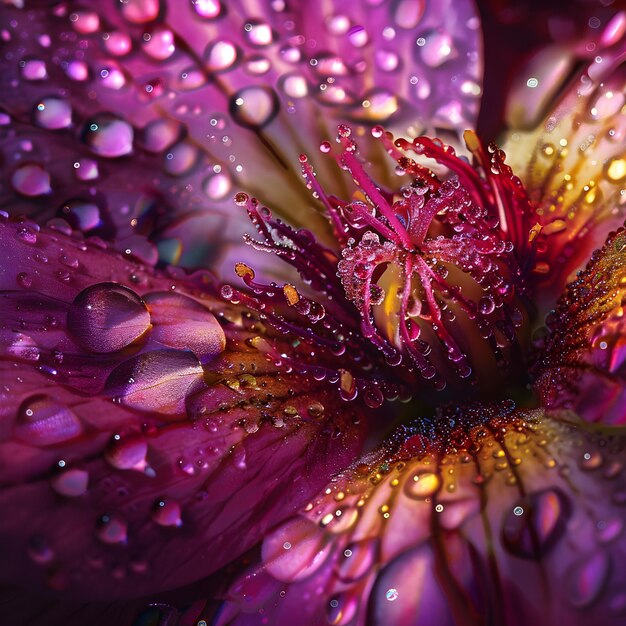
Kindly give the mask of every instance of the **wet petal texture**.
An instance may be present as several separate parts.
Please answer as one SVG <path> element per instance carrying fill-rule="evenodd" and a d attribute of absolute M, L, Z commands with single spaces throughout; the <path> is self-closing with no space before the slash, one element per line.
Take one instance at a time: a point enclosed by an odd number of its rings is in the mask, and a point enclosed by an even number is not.
<path fill-rule="evenodd" d="M 510 408 L 502 406 L 455 411 L 439 418 L 432 430 L 438 432 L 435 445 L 424 423 L 408 429 L 337 477 L 304 511 L 275 529 L 263 542 L 262 565 L 252 569 L 231 588 L 228 600 L 218 612 L 217 625 L 238 625 L 303 623 L 309 624 L 422 626 L 504 624 L 514 626 L 530 624 L 622 624 L 624 608 L 624 571 L 621 564 L 626 548 L 621 507 L 624 501 L 624 436 L 590 429 L 561 414 L 555 419 L 537 411 L 510 413 Z M 459 419 L 475 426 L 467 430 L 458 428 Z"/>
<path fill-rule="evenodd" d="M 588 266 L 569 287 L 547 320 L 549 331 L 537 366 L 538 376 L 537 387 L 545 406 L 572 409 L 588 421 L 624 425 L 626 420 L 626 232 L 622 229 L 611 235 L 602 249 L 596 252 Z"/>
<path fill-rule="evenodd" d="M 529 76 L 512 92 L 509 119 L 513 127 L 503 148 L 509 157 L 509 163 L 525 185 L 537 211 L 532 221 L 542 228 L 538 243 L 538 258 L 534 269 L 539 283 L 545 285 L 539 296 L 553 307 L 554 297 L 584 264 L 593 250 L 601 246 L 608 232 L 621 225 L 626 215 L 624 185 L 626 166 L 624 155 L 626 148 L 626 118 L 624 114 L 624 88 L 626 77 L 624 62 L 626 13 L 617 14 L 603 26 L 595 40 L 587 42 L 587 50 L 594 50 L 593 59 L 570 80 L 575 56 L 568 47 L 547 48 L 525 71 Z M 551 95 L 559 84 L 564 94 L 559 93 L 556 104 L 539 123 L 525 116 L 527 105 L 535 115 L 550 103 Z"/>
<path fill-rule="evenodd" d="M 225 2 L 219 0 L 151 1 L 138 0 L 53 4 L 32 0 L 2 9 L 2 34 L 5 58 L 0 87 L 4 97 L 0 129 L 5 168 L 0 197 L 17 214 L 66 220 L 73 227 L 117 241 L 118 250 L 132 249 L 134 255 L 192 266 L 218 262 L 225 243 L 238 243 L 244 222 L 232 219 L 232 194 L 242 188 L 268 203 L 280 191 L 281 207 L 304 206 L 306 211 L 293 211 L 293 221 L 320 222 L 297 172 L 291 165 L 306 145 L 316 145 L 340 119 L 354 119 L 370 124 L 385 121 L 416 134 L 431 125 L 458 131 L 473 124 L 477 113 L 482 67 L 479 20 L 471 1 L 362 1 L 350 4 L 285 3 L 281 1 Z M 263 185 L 268 170 L 274 172 L 275 185 Z M 145 242 L 146 235 L 159 250 Z"/>
<path fill-rule="evenodd" d="M 0 227 L 3 255 L 0 292 L 3 314 L 0 330 L 0 508 L 7 513 L 0 519 L 1 582 L 40 590 L 44 585 L 75 599 L 116 599 L 173 589 L 205 577 L 257 542 L 266 530 L 297 509 L 359 450 L 359 437 L 354 424 L 364 417 L 363 408 L 343 403 L 329 383 L 282 370 L 254 346 L 260 341 L 281 353 L 287 340 L 272 335 L 252 313 L 219 300 L 215 280 L 210 274 L 161 273 L 113 251 L 99 241 L 3 218 Z"/>

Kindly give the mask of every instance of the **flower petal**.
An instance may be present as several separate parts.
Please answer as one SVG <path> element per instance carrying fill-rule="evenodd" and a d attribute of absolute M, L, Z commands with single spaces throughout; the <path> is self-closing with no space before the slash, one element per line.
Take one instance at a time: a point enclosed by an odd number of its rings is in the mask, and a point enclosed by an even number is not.
<path fill-rule="evenodd" d="M 334 128 L 341 119 L 356 118 L 368 124 L 391 120 L 416 133 L 428 125 L 462 130 L 476 119 L 481 76 L 480 24 L 472 2 L 364 2 L 320 7 L 315 3 L 248 3 L 245 9 L 217 0 L 111 2 L 88 8 L 74 1 L 48 7 L 28 0 L 3 10 L 5 60 L 0 87 L 4 95 L 5 163 L 3 202 L 12 212 L 67 220 L 73 227 L 118 241 L 118 248 L 153 260 L 155 251 L 140 238 L 147 235 L 157 245 L 161 260 L 192 266 L 218 263 L 224 246 L 238 242 L 248 223 L 232 211 L 232 194 L 241 188 L 290 214 L 292 223 L 324 226 L 299 175 L 297 157 L 334 134 Z M 264 184 L 270 171 L 274 184 Z"/>
<path fill-rule="evenodd" d="M 233 585 L 216 624 L 300 623 L 425 625 L 548 624 L 622 623 L 624 606 L 624 572 L 620 565 L 626 546 L 620 509 L 626 484 L 623 469 L 624 435 L 588 429 L 565 414 L 555 419 L 539 411 L 519 411 L 512 415 L 501 409 L 475 407 L 440 418 L 447 444 L 433 445 L 422 429 L 407 431 L 363 459 L 328 485 L 300 514 L 278 527 L 263 543 L 263 563 Z"/>
<path fill-rule="evenodd" d="M 623 12 L 614 16 L 588 46 L 597 55 L 574 78 L 559 98 L 556 106 L 537 127 L 526 128 L 531 121 L 525 108 L 538 106 L 532 97 L 535 90 L 542 92 L 568 81 L 573 60 L 569 47 L 550 48 L 540 52 L 529 72 L 528 82 L 513 91 L 509 119 L 513 126 L 504 145 L 508 163 L 523 182 L 536 208 L 534 219 L 542 229 L 538 245 L 538 257 L 535 269 L 539 282 L 543 287 L 540 297 L 552 305 L 554 296 L 603 242 L 608 232 L 623 222 L 625 214 L 624 178 L 626 174 L 626 163 L 623 159 L 626 146 L 626 118 L 624 114 L 624 64 L 626 16 Z"/>
<path fill-rule="evenodd" d="M 547 407 L 571 409 L 588 421 L 622 425 L 626 423 L 626 255 L 626 231 L 622 229 L 610 236 L 603 248 L 595 253 L 587 267 L 567 289 L 553 313 L 548 318 L 549 332 L 537 366 L 537 389 Z"/>
<path fill-rule="evenodd" d="M 267 333 L 253 314 L 216 298 L 217 285 L 210 274 L 159 273 L 99 243 L 22 222 L 2 220 L 0 234 L 4 254 L 0 284 L 4 315 L 0 325 L 0 376 L 3 382 L 0 415 L 0 509 L 11 512 L 0 519 L 0 544 L 3 554 L 0 577 L 4 584 L 54 588 L 68 601 L 78 592 L 82 600 L 133 597 L 173 589 L 204 578 L 256 543 L 266 530 L 297 509 L 358 451 L 361 437 L 355 425 L 363 415 L 363 408 L 343 403 L 327 382 L 284 372 L 250 343 L 255 336 L 280 350 L 285 340 Z"/>

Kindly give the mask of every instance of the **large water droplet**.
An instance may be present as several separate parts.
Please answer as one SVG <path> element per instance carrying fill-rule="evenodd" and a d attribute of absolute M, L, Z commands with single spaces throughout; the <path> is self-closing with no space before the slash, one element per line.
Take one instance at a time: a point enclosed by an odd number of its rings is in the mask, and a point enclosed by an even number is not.
<path fill-rule="evenodd" d="M 19 62 L 22 77 L 26 80 L 33 81 L 43 80 L 48 77 L 46 64 L 45 61 L 38 59 L 26 59 Z"/>
<path fill-rule="evenodd" d="M 232 180 L 229 174 L 225 171 L 221 171 L 210 175 L 203 181 L 203 189 L 206 195 L 212 200 L 218 201 L 223 199 L 230 194 L 232 187 Z"/>
<path fill-rule="evenodd" d="M 95 532 L 98 539 L 104 543 L 111 544 L 125 544 L 127 541 L 127 523 L 119 514 L 104 514 L 98 519 Z"/>
<path fill-rule="evenodd" d="M 201 17 L 207 19 L 214 19 L 220 16 L 222 12 L 222 7 L 219 0 L 190 0 L 197 14 Z"/>
<path fill-rule="evenodd" d="M 340 556 L 337 571 L 339 577 L 346 582 L 350 583 L 360 579 L 367 574 L 371 572 L 376 558 L 378 546 L 378 540 L 374 540 L 370 539 L 350 544 L 344 551 L 342 556 Z"/>
<path fill-rule="evenodd" d="M 203 372 L 202 367 L 193 353 L 173 350 L 158 350 L 141 354 L 122 363 L 111 372 L 105 386 L 106 393 L 125 405 L 138 409 L 171 416 L 182 416 L 186 414 L 185 397 L 203 381 Z"/>
<path fill-rule="evenodd" d="M 244 26 L 244 30 L 245 36 L 249 44 L 256 47 L 264 47 L 270 45 L 274 40 L 274 34 L 270 25 L 265 22 L 258 20 L 249 20 Z"/>
<path fill-rule="evenodd" d="M 72 110 L 71 106 L 65 99 L 53 97 L 49 97 L 40 99 L 35 106 L 33 114 L 35 124 L 47 129 L 54 130 L 68 127 L 72 122 Z"/>
<path fill-rule="evenodd" d="M 609 555 L 604 550 L 599 550 L 582 559 L 567 571 L 565 578 L 565 589 L 568 599 L 573 606 L 580 608 L 588 606 L 594 602 L 605 588 L 610 571 L 611 564 Z"/>
<path fill-rule="evenodd" d="M 158 26 L 148 33 L 144 33 L 142 40 L 142 48 L 149 56 L 158 61 L 163 61 L 171 57 L 175 50 L 174 35 L 172 31 L 166 28 Z"/>
<path fill-rule="evenodd" d="M 157 119 L 146 126 L 143 131 L 143 143 L 145 148 L 151 152 L 158 153 L 163 151 L 169 148 L 180 138 L 183 128 L 181 124 L 173 120 L 163 119 Z"/>
<path fill-rule="evenodd" d="M 163 162 L 165 171 L 169 174 L 175 176 L 181 176 L 188 173 L 194 166 L 197 162 L 199 155 L 198 148 L 188 141 L 183 141 L 171 147 L 165 155 Z"/>
<path fill-rule="evenodd" d="M 254 86 L 244 88 L 231 97 L 230 106 L 230 111 L 233 118 L 237 123 L 245 127 L 259 128 L 264 126 L 271 122 L 278 113 L 279 109 L 279 101 L 277 95 L 271 88 L 262 86 Z"/>
<path fill-rule="evenodd" d="M 537 559 L 547 554 L 563 535 L 570 513 L 570 505 L 565 495 L 560 490 L 550 489 L 532 494 L 528 499 L 517 504 L 505 513 L 502 529 L 502 542 L 509 551 L 516 556 L 528 559 Z"/>
<path fill-rule="evenodd" d="M 41 164 L 26 163 L 17 167 L 11 176 L 11 183 L 15 191 L 25 196 L 32 197 L 46 194 L 51 191 L 50 176 Z"/>
<path fill-rule="evenodd" d="M 206 68 L 213 72 L 221 72 L 229 70 L 233 68 L 237 62 L 240 56 L 240 52 L 236 45 L 230 41 L 226 40 L 220 40 L 209 44 L 205 52 Z"/>
<path fill-rule="evenodd" d="M 82 135 L 85 142 L 93 152 L 101 156 L 109 158 L 116 158 L 131 153 L 133 148 L 133 142 L 134 132 L 132 126 L 124 120 L 112 114 L 102 114 L 87 122 Z"/>
<path fill-rule="evenodd" d="M 414 29 L 418 24 L 424 14 L 425 6 L 425 0 L 397 0 L 393 3 L 392 10 L 393 19 L 399 27 L 409 30 Z"/>
<path fill-rule="evenodd" d="M 57 402 L 52 398 L 43 394 L 36 394 L 23 401 L 18 410 L 14 431 L 16 438 L 30 445 L 39 446 L 53 445 L 66 442 L 81 435 L 83 429 L 80 420 L 69 408 Z"/>
<path fill-rule="evenodd" d="M 70 333 L 82 346 L 94 352 L 101 353 L 115 352 L 131 344 L 147 332 L 150 327 L 150 316 L 142 300 L 130 289 L 114 283 L 101 283 L 87 288 L 77 295 L 70 307 L 67 322 Z"/>
<path fill-rule="evenodd" d="M 158 17 L 161 10 L 160 0 L 120 0 L 119 4 L 121 12 L 125 19 L 136 24 L 140 24 L 155 20 Z"/>
<path fill-rule="evenodd" d="M 153 325 L 151 338 L 165 346 L 180 350 L 191 350 L 200 361 L 204 362 L 216 356 L 224 350 L 226 344 L 225 333 L 213 314 L 200 303 L 186 296 L 169 292 L 153 292 L 145 296 L 144 300 L 150 313 Z"/>
<path fill-rule="evenodd" d="M 69 498 L 78 497 L 86 493 L 88 487 L 89 475 L 87 471 L 79 468 L 69 468 L 63 470 L 58 474 L 52 477 L 50 482 L 53 489 L 61 495 Z"/>
<path fill-rule="evenodd" d="M 69 201 L 62 206 L 59 212 L 60 215 L 69 222 L 71 226 L 85 233 L 96 228 L 101 225 L 102 221 L 101 216 L 100 209 L 97 204 L 79 199 Z"/>
<path fill-rule="evenodd" d="M 142 472 L 147 468 L 146 457 L 148 450 L 148 445 L 144 437 L 135 433 L 123 435 L 117 434 L 112 437 L 105 451 L 104 456 L 107 461 L 114 467 L 121 470 L 133 470 Z"/>
<path fill-rule="evenodd" d="M 441 482 L 438 475 L 428 470 L 419 470 L 407 479 L 404 486 L 404 491 L 407 496 L 417 499 L 422 499 L 434 495 L 440 487 Z"/>
<path fill-rule="evenodd" d="M 173 526 L 178 527 L 182 526 L 181 511 L 180 505 L 174 500 L 167 498 L 160 498 L 153 506 L 152 512 L 151 516 L 154 522 L 161 526 L 169 527 Z"/>
<path fill-rule="evenodd" d="M 292 98 L 300 98 L 305 97 L 308 93 L 308 84 L 304 76 L 297 74 L 287 74 L 281 78 L 279 83 L 280 87 L 285 94 Z"/>

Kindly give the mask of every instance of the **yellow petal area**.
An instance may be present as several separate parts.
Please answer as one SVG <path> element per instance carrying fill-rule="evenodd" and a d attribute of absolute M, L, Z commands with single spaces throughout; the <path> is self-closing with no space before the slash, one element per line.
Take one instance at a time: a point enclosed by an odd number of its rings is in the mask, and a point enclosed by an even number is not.
<path fill-rule="evenodd" d="M 615 610 L 623 593 L 620 586 L 624 573 L 617 560 L 626 548 L 619 502 L 624 503 L 623 435 L 582 426 L 572 414 L 545 415 L 542 411 L 518 412 L 504 423 L 496 417 L 465 431 L 455 443 L 454 426 L 442 440 L 448 442 L 435 448 L 410 432 L 368 456 L 336 479 L 297 516 L 283 524 L 264 540 L 261 564 L 233 588 L 227 614 L 256 612 L 270 623 L 286 623 L 298 610 L 301 624 L 483 625 L 488 624 L 620 624 L 621 617 Z M 261 601 L 251 602 L 252 589 L 265 589 Z M 227 623 L 258 623 L 244 620 Z"/>
<path fill-rule="evenodd" d="M 503 148 L 507 155 L 507 162 L 521 179 L 536 207 L 536 220 L 542 227 L 535 272 L 547 289 L 544 293 L 558 294 L 565 284 L 587 259 L 592 251 L 601 246 L 608 232 L 622 223 L 626 214 L 626 69 L 622 63 L 624 43 L 620 40 L 605 49 L 598 48 L 598 54 L 588 66 L 574 77 L 555 108 L 531 131 L 526 128 L 533 116 L 523 112 L 525 102 L 531 108 L 536 105 L 534 91 L 550 89 L 533 76 L 513 90 L 509 112 L 509 121 L 513 127 L 506 137 Z M 549 71 L 541 80 L 564 80 L 567 72 L 555 71 L 552 75 Z M 565 56 L 562 64 L 553 59 L 553 66 L 567 65 Z M 624 21 L 624 16 L 618 15 L 615 19 Z"/>

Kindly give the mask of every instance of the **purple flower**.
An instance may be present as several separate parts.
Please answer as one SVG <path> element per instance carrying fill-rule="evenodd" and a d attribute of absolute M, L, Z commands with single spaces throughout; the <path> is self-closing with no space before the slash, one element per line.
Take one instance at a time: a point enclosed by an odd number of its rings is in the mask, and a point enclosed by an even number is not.
<path fill-rule="evenodd" d="M 337 3 L 128 0 L 93 3 L 22 1 L 5 4 L 0 15 L 3 46 L 0 109 L 2 148 L 0 402 L 0 595 L 9 624 L 334 624 L 620 624 L 626 611 L 623 512 L 626 495 L 624 468 L 626 241 L 623 182 L 626 178 L 623 58 L 626 43 L 626 15 L 607 2 L 582 4 L 574 18 L 569 7 L 460 1 L 366 0 L 345 7 Z"/>

